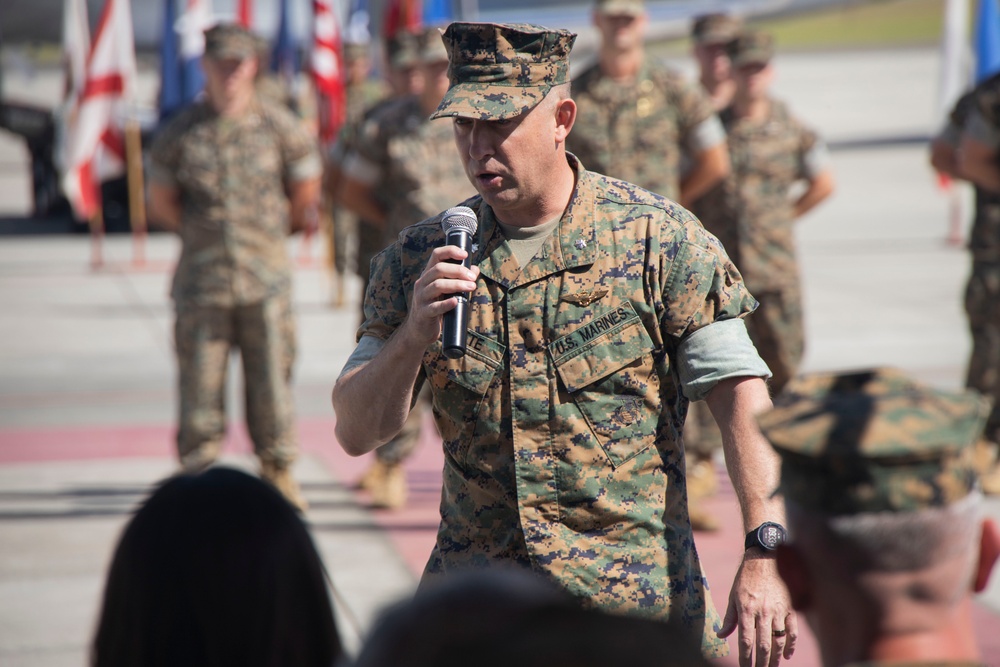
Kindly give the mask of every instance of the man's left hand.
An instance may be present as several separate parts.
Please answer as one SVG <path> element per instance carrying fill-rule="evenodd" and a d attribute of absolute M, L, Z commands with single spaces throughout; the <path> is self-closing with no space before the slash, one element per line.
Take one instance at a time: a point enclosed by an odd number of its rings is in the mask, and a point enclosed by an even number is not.
<path fill-rule="evenodd" d="M 747 551 L 734 580 L 723 625 L 717 635 L 722 638 L 727 637 L 738 628 L 739 667 L 776 667 L 783 656 L 787 660 L 794 652 L 797 636 L 797 622 L 786 587 L 779 575 L 774 554 L 763 554 L 756 546 Z"/>

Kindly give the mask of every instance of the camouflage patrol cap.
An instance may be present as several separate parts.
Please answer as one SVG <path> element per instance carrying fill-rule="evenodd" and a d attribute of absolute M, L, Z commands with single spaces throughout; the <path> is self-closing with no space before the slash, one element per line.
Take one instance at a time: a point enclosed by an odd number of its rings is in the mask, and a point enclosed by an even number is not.
<path fill-rule="evenodd" d="M 223 59 L 233 58 L 242 59 L 259 56 L 259 41 L 253 33 L 241 25 L 233 23 L 218 23 L 205 31 L 205 55 L 210 58 Z"/>
<path fill-rule="evenodd" d="M 421 35 L 413 31 L 400 30 L 386 40 L 387 57 L 389 66 L 394 69 L 417 65 L 420 61 Z"/>
<path fill-rule="evenodd" d="M 553 86 L 569 81 L 569 55 L 576 37 L 574 33 L 527 24 L 455 23 L 449 25 L 443 36 L 450 60 L 449 75 L 452 84 L 432 118 L 461 117 L 483 120 L 500 120 L 516 117 L 529 111 L 541 101 Z"/>
<path fill-rule="evenodd" d="M 774 55 L 774 41 L 771 35 L 763 32 L 755 31 L 749 31 L 743 33 L 728 44 L 727 51 L 733 66 L 738 67 L 754 64 L 767 64 Z"/>
<path fill-rule="evenodd" d="M 644 0 L 596 0 L 595 7 L 595 12 L 601 14 L 611 16 L 618 16 L 622 15 L 633 16 L 638 16 L 642 15 L 646 12 Z"/>
<path fill-rule="evenodd" d="M 370 46 L 368 43 L 360 42 L 345 42 L 343 45 L 344 57 L 348 60 L 354 60 L 368 57 L 370 52 Z"/>
<path fill-rule="evenodd" d="M 422 62 L 427 63 L 433 63 L 449 60 L 448 51 L 446 50 L 442 36 L 442 30 L 436 27 L 431 27 L 424 30 L 420 37 L 420 57 Z"/>
<path fill-rule="evenodd" d="M 840 374 L 815 374 L 794 380 L 775 398 L 773 409 L 756 417 L 763 434 L 782 457 L 780 492 L 796 505 L 829 515 L 887 511 L 900 512 L 947 505 L 968 495 L 977 485 L 978 477 L 972 448 L 983 428 L 990 403 L 974 392 L 953 393 L 922 386 L 894 369 L 876 369 Z"/>
<path fill-rule="evenodd" d="M 737 38 L 743 29 L 742 19 L 732 15 L 719 13 L 701 15 L 695 19 L 692 25 L 692 39 L 699 44 L 713 44 L 728 43 Z"/>

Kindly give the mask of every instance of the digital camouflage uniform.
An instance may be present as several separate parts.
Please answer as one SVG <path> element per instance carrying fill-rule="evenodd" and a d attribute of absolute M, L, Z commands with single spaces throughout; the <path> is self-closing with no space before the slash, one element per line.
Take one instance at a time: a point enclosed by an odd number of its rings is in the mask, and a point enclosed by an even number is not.
<path fill-rule="evenodd" d="M 290 226 L 287 184 L 319 176 L 320 164 L 312 139 L 285 108 L 256 99 L 249 112 L 238 118 L 220 117 L 207 102 L 198 102 L 183 110 L 160 132 L 152 148 L 150 178 L 180 190 L 182 248 L 171 291 L 176 311 L 175 338 L 179 369 L 180 414 L 177 441 L 182 464 L 193 467 L 210 462 L 218 455 L 225 433 L 224 389 L 229 352 L 234 346 L 241 350 L 245 380 L 247 424 L 256 453 L 262 461 L 286 465 L 294 459 L 297 448 L 290 380 L 295 354 L 295 329 L 291 304 L 291 265 L 285 249 Z"/>
<path fill-rule="evenodd" d="M 451 123 L 429 121 L 417 98 L 407 97 L 393 102 L 368 118 L 362 127 L 356 149 L 357 157 L 377 170 L 378 178 L 371 188 L 387 214 L 387 226 L 379 235 L 378 250 L 393 243 L 404 228 L 458 204 L 475 192 L 464 171 L 462 162 L 456 151 Z M 388 465 L 398 464 L 412 452 L 418 440 L 426 404 L 426 395 L 418 402 L 400 433 L 390 442 L 376 450 L 378 460 Z"/>
<path fill-rule="evenodd" d="M 993 398 L 994 407 L 986 426 L 985 437 L 994 443 L 1000 443 L 1000 195 L 977 187 L 975 216 L 968 244 L 972 255 L 972 266 L 965 294 L 965 307 L 968 317 L 972 340 L 972 348 L 965 385 Z M 971 100 L 977 113 L 987 126 L 990 137 L 1000 156 L 1000 75 L 996 75 L 980 84 L 973 92 Z M 951 122 L 962 129 L 967 125 L 970 100 L 966 97 L 964 105 L 961 100 L 952 115 Z"/>
<path fill-rule="evenodd" d="M 579 180 L 573 197 L 557 229 L 525 268 L 516 263 L 489 207 L 478 197 L 468 201 L 481 221 L 472 260 L 482 272 L 472 299 L 468 352 L 459 360 L 445 358 L 438 340 L 424 355 L 421 379 L 431 386 L 435 418 L 446 448 L 440 531 L 424 577 L 510 561 L 547 574 L 574 594 L 606 610 L 657 618 L 677 617 L 701 637 L 707 655 L 724 655 L 726 643 L 715 636 L 719 623 L 696 552 L 687 513 L 683 451 L 679 439 L 687 405 L 676 384 L 674 357 L 681 338 L 714 321 L 745 316 L 756 304 L 720 245 L 683 208 L 634 186 L 585 171 L 571 158 Z M 405 318 L 415 282 L 433 250 L 444 242 L 439 216 L 404 230 L 398 242 L 375 258 L 362 334 L 386 340 Z"/>
<path fill-rule="evenodd" d="M 741 273 L 746 284 L 761 304 L 748 326 L 752 340 L 773 374 L 769 387 L 776 395 L 795 373 L 803 356 L 804 340 L 799 269 L 795 250 L 793 201 L 789 193 L 795 184 L 816 175 L 809 156 L 821 154 L 823 147 L 817 135 L 794 118 L 781 101 L 771 99 L 768 117 L 762 121 L 735 117 L 731 107 L 719 114 L 726 131 L 731 165 L 731 174 L 697 202 L 693 208 L 706 229 L 718 237 Z"/>
<path fill-rule="evenodd" d="M 701 89 L 685 81 L 680 74 L 647 57 L 634 81 L 626 85 L 604 76 L 597 63 L 575 78 L 572 84 L 573 98 L 577 105 L 577 117 L 567 141 L 567 150 L 576 155 L 587 169 L 625 180 L 673 200 L 679 198 L 683 157 L 696 142 L 695 133 L 702 124 L 714 118 L 714 110 L 710 100 Z"/>

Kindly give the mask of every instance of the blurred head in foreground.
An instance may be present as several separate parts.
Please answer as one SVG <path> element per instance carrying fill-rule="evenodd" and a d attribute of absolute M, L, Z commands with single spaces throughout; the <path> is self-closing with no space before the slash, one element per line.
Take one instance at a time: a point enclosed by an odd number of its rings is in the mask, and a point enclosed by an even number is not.
<path fill-rule="evenodd" d="M 757 417 L 762 431 L 782 457 L 781 489 L 786 502 L 790 541 L 778 550 L 778 564 L 795 608 L 804 613 L 819 642 L 825 665 L 838 665 L 857 660 L 909 660 L 979 659 L 970 616 L 970 593 L 983 590 L 1000 549 L 1000 537 L 992 520 L 984 520 L 973 445 L 981 434 L 988 405 L 978 394 L 946 392 L 920 385 L 894 369 L 878 369 L 847 373 L 810 375 L 793 381 L 775 399 L 773 409 Z"/>
<path fill-rule="evenodd" d="M 608 665 L 705 667 L 709 665 L 689 636 L 669 624 L 609 614 L 579 607 L 579 603 L 545 580 L 523 570 L 486 570 L 456 575 L 419 590 L 414 597 L 386 610 L 364 645 L 354 667 L 505 667 L 604 667 Z"/>
<path fill-rule="evenodd" d="M 93 647 L 92 664 L 96 667 L 204 667 L 230 665 L 243 667 L 330 666 L 341 654 L 341 644 L 328 594 L 324 568 L 308 531 L 300 516 L 272 485 L 235 469 L 216 467 L 199 474 L 184 474 L 169 479 L 154 492 L 127 525 L 114 554 Z"/>

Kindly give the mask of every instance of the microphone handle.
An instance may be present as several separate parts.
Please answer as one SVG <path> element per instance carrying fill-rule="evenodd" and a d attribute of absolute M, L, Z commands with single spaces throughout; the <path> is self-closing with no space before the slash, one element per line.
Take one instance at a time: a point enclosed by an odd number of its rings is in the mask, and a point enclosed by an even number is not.
<path fill-rule="evenodd" d="M 465 354 L 467 343 L 467 331 L 469 316 L 469 302 L 467 293 L 452 294 L 458 301 L 456 308 L 444 314 L 442 325 L 442 345 L 443 353 L 447 358 L 454 359 L 461 358 Z M 447 236 L 446 245 L 455 245 L 470 254 L 460 263 L 467 268 L 471 265 L 471 236 L 466 230 L 451 230 Z"/>

